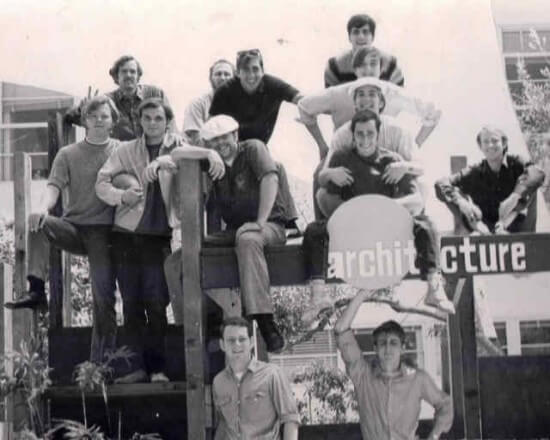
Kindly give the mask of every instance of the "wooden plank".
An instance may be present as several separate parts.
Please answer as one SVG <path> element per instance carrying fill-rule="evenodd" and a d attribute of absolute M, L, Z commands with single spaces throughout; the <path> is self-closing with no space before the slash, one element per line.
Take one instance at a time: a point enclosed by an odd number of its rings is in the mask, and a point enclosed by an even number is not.
<path fill-rule="evenodd" d="M 131 397 L 142 396 L 146 397 L 162 395 L 183 395 L 186 391 L 186 383 L 173 381 L 166 383 L 153 383 L 121 384 L 113 384 L 106 387 L 108 397 Z M 46 393 L 46 397 L 55 398 L 81 398 L 81 389 L 77 386 L 54 386 L 47 389 Z M 88 390 L 84 395 L 94 397 L 102 397 L 102 390 L 95 390 L 90 392 Z"/>
<path fill-rule="evenodd" d="M 49 291 L 50 295 L 49 306 L 49 324 L 50 328 L 57 328 L 63 325 L 62 309 L 63 299 L 63 276 L 62 253 L 56 246 L 50 246 L 49 267 Z M 48 169 L 50 170 L 54 159 L 58 151 L 61 146 L 62 138 L 59 132 L 59 121 L 56 113 L 50 113 L 48 123 L 48 137 L 49 141 L 48 148 Z M 60 197 L 52 212 L 53 215 L 60 217 L 62 214 L 62 203 Z"/>
<path fill-rule="evenodd" d="M 457 306 L 457 314 L 449 316 L 447 325 L 448 339 L 448 365 L 450 373 L 450 377 L 448 382 L 444 380 L 443 387 L 443 391 L 450 392 L 453 402 L 454 417 L 452 427 L 448 435 L 449 438 L 458 439 L 464 438 L 464 414 L 463 371 L 462 348 L 462 339 L 460 330 L 459 319 L 460 310 Z M 455 291 L 455 287 L 458 282 L 457 278 L 446 278 L 446 290 L 450 298 L 449 293 Z"/>
<path fill-rule="evenodd" d="M 198 161 L 182 160 L 179 164 L 177 184 L 181 191 L 182 203 L 182 259 L 184 302 L 184 325 L 187 395 L 188 433 L 189 439 L 206 440 L 206 416 L 204 360 L 204 350 L 203 295 L 201 287 L 201 278 L 200 255 L 203 232 L 203 220 L 202 191 L 201 187 L 202 177 Z"/>
<path fill-rule="evenodd" d="M 475 320 L 473 286 L 473 277 L 467 277 L 459 306 L 458 317 L 461 335 L 462 345 L 464 409 L 464 415 L 465 437 L 469 439 L 476 439 L 481 438 L 481 409 L 479 383 L 478 369 L 477 346 L 475 331 Z"/>
<path fill-rule="evenodd" d="M 12 313 L 0 305 L 0 331 L 1 335 L 0 340 L 0 354 L 5 354 L 13 351 L 13 328 Z M 0 403 L 0 424 L 3 424 L 2 438 L 9 439 L 13 438 L 13 424 L 9 421 L 13 418 L 14 401 L 13 396 L 9 396 Z M 13 300 L 13 287 L 12 283 L 13 277 L 13 270 L 11 266 L 3 263 L 0 266 L 0 304 Z"/>

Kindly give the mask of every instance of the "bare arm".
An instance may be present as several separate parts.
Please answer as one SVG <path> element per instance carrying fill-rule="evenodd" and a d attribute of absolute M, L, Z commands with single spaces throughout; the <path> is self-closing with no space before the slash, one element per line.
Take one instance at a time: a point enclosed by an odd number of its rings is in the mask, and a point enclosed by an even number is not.
<path fill-rule="evenodd" d="M 365 289 L 361 289 L 353 299 L 352 299 L 344 312 L 337 321 L 334 328 L 335 333 L 340 334 L 346 331 L 351 329 L 351 325 L 361 305 L 368 296 L 369 292 Z"/>
<path fill-rule="evenodd" d="M 298 424 L 293 422 L 288 422 L 284 424 L 283 433 L 283 440 L 298 440 Z"/>

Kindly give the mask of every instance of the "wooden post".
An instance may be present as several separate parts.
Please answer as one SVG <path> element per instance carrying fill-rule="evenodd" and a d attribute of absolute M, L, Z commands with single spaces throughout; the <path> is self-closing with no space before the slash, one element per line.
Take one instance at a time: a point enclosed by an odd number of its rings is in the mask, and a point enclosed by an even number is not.
<path fill-rule="evenodd" d="M 4 355 L 13 351 L 13 314 L 3 307 L 1 307 L 0 314 L 0 353 Z M 13 438 L 13 425 L 11 422 L 13 418 L 14 402 L 14 398 L 10 395 L 1 403 L 0 420 L 3 426 L 0 430 L 1 438 L 7 440 Z M 13 300 L 13 270 L 11 266 L 3 263 L 0 266 L 0 304 Z M 8 363 L 7 368 L 11 367 Z"/>
<path fill-rule="evenodd" d="M 53 329 L 62 327 L 63 323 L 62 315 L 63 293 L 63 276 L 62 253 L 57 247 L 51 245 L 49 260 L 49 290 L 50 294 L 49 307 L 49 326 Z M 48 156 L 48 168 L 50 171 L 54 159 L 59 149 L 62 145 L 63 139 L 60 131 L 58 114 L 54 113 L 50 113 L 48 123 L 48 135 L 49 139 Z M 62 203 L 61 196 L 53 210 L 52 214 L 59 217 L 62 215 Z"/>
<path fill-rule="evenodd" d="M 14 283 L 15 297 L 19 297 L 27 288 L 27 282 L 26 278 L 27 270 L 28 235 L 28 217 L 30 213 L 31 189 L 31 181 L 32 173 L 30 154 L 18 151 L 14 158 L 14 201 L 14 234 L 15 256 L 15 270 Z M 10 339 L 11 344 L 10 351 L 20 350 L 21 341 L 29 341 L 37 328 L 38 322 L 38 313 L 28 309 L 12 310 L 12 335 Z M 17 429 L 27 421 L 29 416 L 25 405 L 20 405 L 17 401 L 14 405 L 13 417 L 9 417 L 13 422 L 14 429 Z"/>
<path fill-rule="evenodd" d="M 187 394 L 186 393 L 187 409 L 188 439 L 206 440 L 206 416 L 204 360 L 204 319 L 203 294 L 201 286 L 200 260 L 203 232 L 203 220 L 202 181 L 199 161 L 183 160 L 179 162 L 178 180 L 177 185 L 181 192 L 182 204 L 182 251 L 183 295 L 186 376 Z"/>

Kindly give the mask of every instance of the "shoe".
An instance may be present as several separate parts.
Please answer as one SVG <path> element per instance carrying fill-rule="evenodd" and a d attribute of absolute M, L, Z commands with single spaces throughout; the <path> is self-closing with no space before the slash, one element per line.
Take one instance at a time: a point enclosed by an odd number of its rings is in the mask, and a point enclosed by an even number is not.
<path fill-rule="evenodd" d="M 437 272 L 428 278 L 427 285 L 428 283 L 428 289 L 424 299 L 424 304 L 435 308 L 446 314 L 455 314 L 455 308 L 452 302 L 448 299 L 443 286 L 443 280 L 441 273 Z"/>
<path fill-rule="evenodd" d="M 18 309 L 27 308 L 39 310 L 46 310 L 48 305 L 47 298 L 45 292 L 41 291 L 28 291 L 23 294 L 18 300 L 11 302 L 6 302 L 3 306 L 9 309 Z"/>
<path fill-rule="evenodd" d="M 150 379 L 151 383 L 166 383 L 170 381 L 168 377 L 162 372 L 156 372 L 158 373 L 153 373 L 150 375 Z"/>
<path fill-rule="evenodd" d="M 256 315 L 255 318 L 258 325 L 259 330 L 266 344 L 267 351 L 271 353 L 279 353 L 284 350 L 285 343 L 284 339 L 280 333 L 273 319 L 273 315 Z"/>
<path fill-rule="evenodd" d="M 130 373 L 115 379 L 114 382 L 116 384 L 126 384 L 143 383 L 148 381 L 149 377 L 146 372 L 142 369 L 138 369 Z"/>
<path fill-rule="evenodd" d="M 306 308 L 302 314 L 302 321 L 307 329 L 315 327 L 325 314 L 331 313 L 334 308 L 334 303 L 330 297 L 324 283 L 322 284 L 312 285 L 312 303 Z"/>

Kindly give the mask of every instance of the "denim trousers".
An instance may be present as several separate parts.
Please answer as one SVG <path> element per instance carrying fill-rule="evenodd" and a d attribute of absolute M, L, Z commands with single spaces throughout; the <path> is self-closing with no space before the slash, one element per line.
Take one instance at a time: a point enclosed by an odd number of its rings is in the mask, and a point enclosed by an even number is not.
<path fill-rule="evenodd" d="M 39 231 L 29 233 L 29 249 L 28 274 L 43 280 L 47 280 L 48 274 L 50 244 L 72 254 L 88 256 L 92 291 L 93 317 L 90 357 L 91 362 L 100 363 L 104 360 L 104 353 L 116 350 L 116 333 L 117 329 L 115 305 L 115 270 L 112 262 L 111 225 L 75 225 L 59 217 L 47 216 L 42 223 Z"/>
<path fill-rule="evenodd" d="M 167 329 L 167 322 L 166 309 L 169 301 L 167 284 L 165 279 L 163 266 L 170 249 L 170 237 L 130 233 L 113 232 L 113 253 L 118 281 L 123 303 L 124 331 L 129 349 L 135 353 L 130 362 L 130 372 L 139 369 L 143 369 L 150 373 L 155 373 L 163 371 L 165 366 L 165 340 Z"/>

